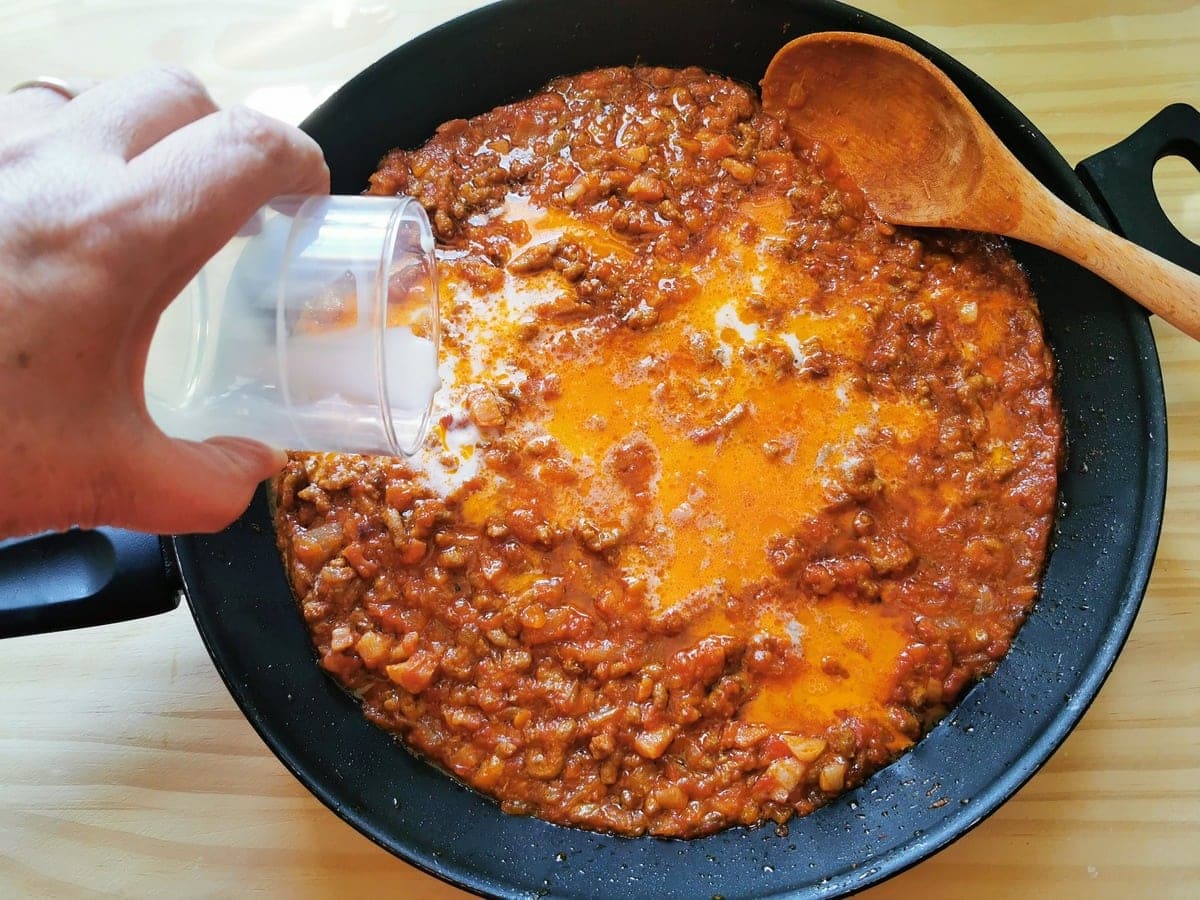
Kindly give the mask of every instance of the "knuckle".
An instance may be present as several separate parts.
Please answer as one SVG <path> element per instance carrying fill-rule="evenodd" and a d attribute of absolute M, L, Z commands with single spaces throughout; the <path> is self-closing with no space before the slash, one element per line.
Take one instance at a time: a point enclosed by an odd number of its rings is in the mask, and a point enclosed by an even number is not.
<path fill-rule="evenodd" d="M 163 65 L 150 70 L 152 78 L 162 85 L 164 89 L 183 99 L 199 104 L 212 105 L 207 89 L 196 75 L 189 70 L 180 66 L 172 65 Z"/>
<path fill-rule="evenodd" d="M 248 146 L 271 162 L 285 164 L 288 169 L 302 171 L 309 175 L 318 174 L 324 171 L 325 164 L 322 151 L 312 138 L 292 126 L 249 107 L 240 105 L 227 108 L 229 127 L 237 141 Z"/>
<path fill-rule="evenodd" d="M 235 105 L 226 110 L 228 125 L 234 139 L 266 154 L 275 155 L 286 150 L 289 144 L 289 126 L 265 114 L 244 105 Z"/>

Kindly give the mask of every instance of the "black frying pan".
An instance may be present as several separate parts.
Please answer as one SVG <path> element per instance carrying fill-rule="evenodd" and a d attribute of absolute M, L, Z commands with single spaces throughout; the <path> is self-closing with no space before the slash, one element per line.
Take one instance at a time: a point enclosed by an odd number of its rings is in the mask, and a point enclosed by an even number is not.
<path fill-rule="evenodd" d="M 495 804 L 404 752 L 362 718 L 358 705 L 319 670 L 276 552 L 264 491 L 240 520 L 221 534 L 157 539 L 117 531 L 77 532 L 11 543 L 0 556 L 0 634 L 28 633 L 146 614 L 174 606 L 182 587 L 214 662 L 246 716 L 285 765 L 330 808 L 377 843 L 424 870 L 479 893 L 509 896 L 744 897 L 792 892 L 801 897 L 836 896 L 879 882 L 947 845 L 997 808 L 1047 760 L 1094 699 L 1130 629 L 1153 563 L 1165 491 L 1166 437 L 1161 375 L 1146 315 L 1134 304 L 1078 267 L 1034 247 L 1013 248 L 1032 278 L 1058 365 L 1070 449 L 1056 529 L 1040 602 L 994 675 L 973 688 L 958 707 L 910 752 L 857 789 L 777 835 L 775 827 L 736 828 L 692 842 L 608 837 L 502 814 Z M 613 63 L 695 64 L 754 84 L 785 40 L 815 30 L 861 30 L 901 40 L 922 51 L 950 74 L 1020 160 L 1068 203 L 1094 219 L 1199 272 L 1200 250 L 1172 228 L 1154 197 L 1150 174 L 1158 157 L 1177 152 L 1200 165 L 1200 114 L 1186 106 L 1169 107 L 1129 140 L 1083 163 L 1077 176 L 1040 133 L 998 93 L 941 52 L 888 23 L 828 0 L 608 0 L 509 0 L 460 18 L 402 46 L 354 79 L 303 123 L 330 160 L 334 192 L 359 193 L 382 153 L 397 145 L 417 146 L 445 119 L 475 114 L 535 90 L 553 76 Z"/>

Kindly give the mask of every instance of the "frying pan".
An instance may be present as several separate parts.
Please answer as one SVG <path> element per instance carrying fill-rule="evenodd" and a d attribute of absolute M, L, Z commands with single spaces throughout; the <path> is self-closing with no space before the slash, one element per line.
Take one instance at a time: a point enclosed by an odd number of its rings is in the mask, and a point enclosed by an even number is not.
<path fill-rule="evenodd" d="M 166 611 L 186 595 L 207 648 L 236 701 L 264 740 L 297 778 L 341 817 L 383 847 L 432 874 L 481 894 L 511 896 L 697 897 L 838 896 L 879 882 L 942 848 L 994 811 L 1048 759 L 1094 699 L 1129 632 L 1149 576 L 1161 521 L 1166 471 L 1165 411 L 1160 368 L 1146 315 L 1133 303 L 1074 264 L 1019 243 L 1013 250 L 1030 275 L 1059 368 L 1059 387 L 1069 444 L 1054 538 L 1039 603 L 995 674 L 974 687 L 944 721 L 905 755 L 861 786 L 779 834 L 774 827 L 736 828 L 690 842 L 605 836 L 501 814 L 496 804 L 407 753 L 362 717 L 358 704 L 320 671 L 276 552 L 265 492 L 261 489 L 242 518 L 218 535 L 163 538 L 105 529 L 26 538 L 0 547 L 0 636 L 54 630 Z M 348 83 L 302 125 L 325 149 L 336 193 L 359 193 L 382 153 L 395 146 L 418 146 L 443 120 L 482 112 L 533 91 L 554 76 L 612 64 L 697 65 L 754 84 L 784 41 L 812 30 L 860 30 L 907 42 L 952 76 L 1018 158 L 1064 200 L 1091 218 L 1199 272 L 1200 250 L 1171 227 L 1154 196 L 1150 173 L 1157 158 L 1175 152 L 1200 165 L 1200 114 L 1186 106 L 1168 107 L 1129 139 L 1071 169 L 1045 138 L 1002 96 L 945 54 L 885 21 L 829 0 L 610 0 L 604 4 L 558 0 L 507 0 L 457 19 L 397 49 Z"/>

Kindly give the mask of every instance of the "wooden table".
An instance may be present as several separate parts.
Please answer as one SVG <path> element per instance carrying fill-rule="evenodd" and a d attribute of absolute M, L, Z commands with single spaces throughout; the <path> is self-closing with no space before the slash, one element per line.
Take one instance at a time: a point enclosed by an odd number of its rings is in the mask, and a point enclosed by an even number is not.
<path fill-rule="evenodd" d="M 234 706 L 206 654 L 186 609 L 158 619 L 71 634 L 11 640 L 0 645 L 0 896 L 383 896 L 447 898 L 464 895 L 393 858 L 345 825 L 308 794 L 269 753 Z M 1200 347 L 1156 321 L 1170 414 L 1170 480 L 1164 532 L 1149 593 L 1128 645 L 1099 700 L 1053 760 L 1015 799 L 966 838 L 916 869 L 869 893 L 872 900 L 908 897 L 1194 897 L 1200 894 Z M 110 75 L 164 60 L 197 70 L 222 102 L 244 101 L 295 122 L 332 89 L 398 43 L 478 3 L 466 1 L 162 0 L 0 0 L 0 87 L 40 73 Z M 1032 0 L 983 4 L 952 0 L 873 0 L 862 5 L 947 49 L 1012 99 L 1073 162 L 1120 139 L 1169 101 L 1200 102 L 1200 3 L 1178 0 Z M 1200 238 L 1200 176 L 1180 160 L 1170 160 L 1156 173 L 1165 207 L 1194 239 Z"/>

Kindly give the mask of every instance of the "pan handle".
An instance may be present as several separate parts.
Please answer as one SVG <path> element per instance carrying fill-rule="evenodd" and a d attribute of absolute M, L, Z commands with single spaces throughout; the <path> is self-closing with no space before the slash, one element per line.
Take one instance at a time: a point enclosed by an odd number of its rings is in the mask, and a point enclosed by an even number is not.
<path fill-rule="evenodd" d="M 1079 163 L 1076 170 L 1088 189 L 1110 215 L 1118 231 L 1132 241 L 1200 275 L 1200 247 L 1179 232 L 1163 211 L 1153 185 L 1153 169 L 1158 160 L 1173 155 L 1183 157 L 1200 170 L 1200 111 L 1188 104 L 1178 103 L 1166 107 L 1127 138 Z"/>
<path fill-rule="evenodd" d="M 0 638 L 64 630 L 123 621 L 166 612 L 179 606 L 182 584 L 173 554 L 166 539 L 115 528 L 102 527 L 92 530 L 75 529 L 0 541 Z"/>

